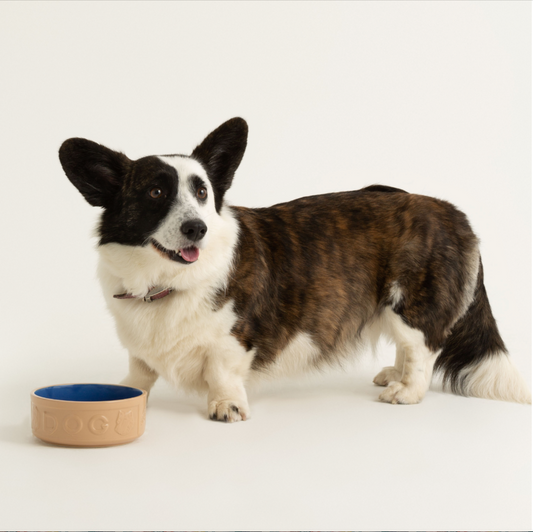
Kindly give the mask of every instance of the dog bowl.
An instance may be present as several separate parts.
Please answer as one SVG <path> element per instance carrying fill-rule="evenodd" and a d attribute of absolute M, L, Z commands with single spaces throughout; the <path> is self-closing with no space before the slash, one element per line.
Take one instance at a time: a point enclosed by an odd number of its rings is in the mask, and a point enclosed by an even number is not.
<path fill-rule="evenodd" d="M 69 384 L 49 386 L 37 389 L 31 393 L 31 406 L 32 431 L 35 436 L 44 441 L 57 444 L 75 446 L 110 446 L 131 442 L 143 434 L 145 426 L 147 392 L 141 389 L 121 385 L 99 384 Z"/>

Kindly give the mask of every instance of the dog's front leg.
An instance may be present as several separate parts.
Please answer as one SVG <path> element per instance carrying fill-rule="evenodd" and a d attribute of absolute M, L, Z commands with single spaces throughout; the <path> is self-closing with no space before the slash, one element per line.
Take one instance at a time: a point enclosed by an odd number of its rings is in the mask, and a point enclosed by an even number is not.
<path fill-rule="evenodd" d="M 152 387 L 158 378 L 158 374 L 154 371 L 144 362 L 140 359 L 130 354 L 129 359 L 129 374 L 122 380 L 120 384 L 143 389 L 149 394 Z"/>
<path fill-rule="evenodd" d="M 226 353 L 218 351 L 215 355 L 208 357 L 204 371 L 204 377 L 209 387 L 208 398 L 208 416 L 213 420 L 232 422 L 250 419 L 250 414 L 246 391 L 244 385 L 246 375 L 249 370 L 249 365 L 246 361 L 247 356 L 242 353 Z"/>

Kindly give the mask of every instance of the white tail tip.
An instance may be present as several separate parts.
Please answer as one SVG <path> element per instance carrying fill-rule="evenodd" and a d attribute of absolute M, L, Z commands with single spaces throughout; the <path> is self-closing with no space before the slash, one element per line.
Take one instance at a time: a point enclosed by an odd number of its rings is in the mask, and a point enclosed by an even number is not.
<path fill-rule="evenodd" d="M 463 382 L 462 393 L 467 396 L 507 401 L 525 404 L 531 404 L 532 400 L 531 392 L 528 387 L 525 381 L 506 353 L 498 353 L 486 358 L 476 365 L 463 369 L 459 376 L 459 381 Z"/>

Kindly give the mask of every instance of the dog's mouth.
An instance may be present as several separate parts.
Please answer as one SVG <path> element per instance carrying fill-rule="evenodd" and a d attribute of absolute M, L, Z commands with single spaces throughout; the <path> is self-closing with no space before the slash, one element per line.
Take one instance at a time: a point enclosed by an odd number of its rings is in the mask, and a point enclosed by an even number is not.
<path fill-rule="evenodd" d="M 167 249 L 154 239 L 150 239 L 152 244 L 158 252 L 173 261 L 178 262 L 182 264 L 189 264 L 193 263 L 197 261 L 199 257 L 200 251 L 197 247 L 193 246 L 182 248 L 176 251 Z"/>

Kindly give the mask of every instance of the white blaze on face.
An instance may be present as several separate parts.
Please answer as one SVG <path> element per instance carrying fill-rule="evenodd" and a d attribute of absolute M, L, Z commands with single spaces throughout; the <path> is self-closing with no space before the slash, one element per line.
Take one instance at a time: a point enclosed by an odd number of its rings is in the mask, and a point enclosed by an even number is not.
<path fill-rule="evenodd" d="M 213 191 L 205 170 L 200 163 L 193 159 L 182 156 L 163 156 L 159 158 L 166 164 L 176 169 L 178 176 L 178 191 L 172 207 L 153 236 L 161 245 L 170 250 L 177 250 L 194 244 L 182 233 L 181 228 L 186 221 L 200 220 L 208 227 L 204 238 L 194 243 L 199 249 L 205 248 L 210 236 L 209 228 L 210 222 L 216 214 Z M 201 179 L 202 186 L 207 190 L 207 198 L 203 201 L 196 196 L 197 186 Z"/>

